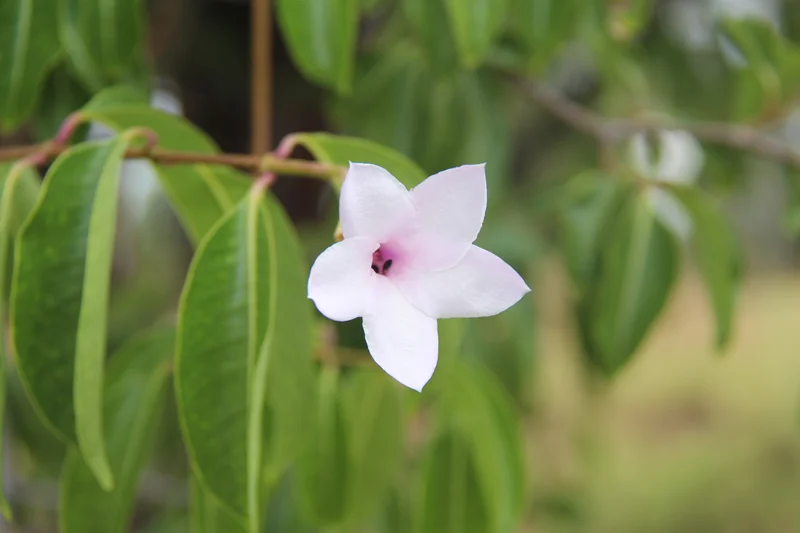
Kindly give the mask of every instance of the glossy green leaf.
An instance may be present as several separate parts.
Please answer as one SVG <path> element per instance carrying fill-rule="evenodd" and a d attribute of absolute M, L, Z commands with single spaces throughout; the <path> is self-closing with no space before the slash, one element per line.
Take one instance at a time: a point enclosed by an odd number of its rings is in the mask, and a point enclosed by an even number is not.
<path fill-rule="evenodd" d="M 704 281 L 715 314 L 717 326 L 716 333 L 716 345 L 722 349 L 730 339 L 735 301 L 741 274 L 741 263 L 738 246 L 732 229 L 714 201 L 700 189 L 692 187 L 676 187 L 671 190 L 687 210 L 692 219 L 693 227 L 691 242 L 693 256 Z"/>
<path fill-rule="evenodd" d="M 305 516 L 314 524 L 324 526 L 339 524 L 345 520 L 348 509 L 348 490 L 352 482 L 348 436 L 346 431 L 339 378 L 339 369 L 331 367 L 324 366 L 320 372 L 316 411 L 308 446 L 297 462 L 297 477 L 296 492 L 300 508 Z"/>
<path fill-rule="evenodd" d="M 439 437 L 431 446 L 425 461 L 418 495 L 419 499 L 415 533 L 489 533 L 497 530 L 492 528 L 488 501 L 481 486 L 472 448 L 466 440 L 451 431 Z"/>
<path fill-rule="evenodd" d="M 361 371 L 344 382 L 343 400 L 349 445 L 349 464 L 353 466 L 347 478 L 350 483 L 349 506 L 350 519 L 357 522 L 372 515 L 386 501 L 387 493 L 397 479 L 402 460 L 404 438 L 403 433 L 403 415 L 399 389 L 390 377 L 379 371 Z"/>
<path fill-rule="evenodd" d="M 470 69 L 479 65 L 489 50 L 494 39 L 503 27 L 508 7 L 508 0 L 444 0 L 462 64 Z"/>
<path fill-rule="evenodd" d="M 218 502 L 202 485 L 196 478 L 192 476 L 189 490 L 190 501 L 189 506 L 191 533 L 245 533 L 247 529 L 236 516 Z"/>
<path fill-rule="evenodd" d="M 350 91 L 356 52 L 356 42 L 358 34 L 358 0 L 278 0 L 276 5 L 278 21 L 285 43 L 294 62 L 305 76 L 314 82 L 340 92 Z"/>
<path fill-rule="evenodd" d="M 606 375 L 612 375 L 628 362 L 663 308 L 677 277 L 680 263 L 680 251 L 671 233 L 654 215 L 645 199 L 638 194 L 629 194 L 614 219 L 600 254 L 597 268 L 579 304 L 579 320 L 586 354 L 592 364 Z"/>
<path fill-rule="evenodd" d="M 28 215 L 33 207 L 38 196 L 40 186 L 35 170 L 21 164 L 4 163 L 0 165 L 0 184 L 2 184 L 2 195 L 0 199 L 0 287 L 4 292 L 7 285 L 9 276 L 9 260 L 12 244 L 23 221 Z M 7 317 L 5 295 L 3 293 L 0 297 L 0 428 L 3 427 L 6 394 L 5 385 L 6 381 L 5 377 L 6 351 L 5 326 Z M 11 518 L 11 510 L 3 492 L 0 488 L 0 511 L 9 521 Z M 2 481 L 2 465 L 0 465 L 0 481 Z M 0 453 L 2 450 L 2 443 L 0 443 Z"/>
<path fill-rule="evenodd" d="M 407 187 L 413 187 L 420 183 L 427 177 L 424 171 L 405 156 L 381 145 L 368 140 L 354 137 L 341 136 L 325 133 L 302 133 L 297 135 L 298 143 L 308 149 L 317 161 L 348 167 L 349 162 L 364 162 L 378 165 L 386 169 Z"/>
<path fill-rule="evenodd" d="M 0 78 L 0 131 L 9 131 L 21 125 L 34 111 L 46 75 L 59 55 L 59 45 L 56 33 L 56 16 L 51 4 L 46 0 L 3 0 L 0 4 L 0 70 L 3 74 Z"/>
<path fill-rule="evenodd" d="M 56 0 L 58 13 L 58 34 L 73 69 L 89 89 L 96 91 L 111 83 L 118 82 L 130 77 L 131 72 L 141 67 L 142 60 L 141 56 L 144 13 L 140 0 Z"/>
<path fill-rule="evenodd" d="M 35 405 L 54 431 L 64 439 L 78 444 L 86 460 L 104 488 L 111 488 L 113 480 L 106 456 L 102 427 L 102 398 L 108 300 L 115 227 L 119 174 L 128 139 L 123 136 L 106 141 L 79 145 L 67 151 L 55 162 L 46 176 L 40 201 L 22 228 L 17 246 L 12 299 L 12 330 L 21 374 Z"/>
<path fill-rule="evenodd" d="M 508 396 L 494 377 L 483 369 L 458 362 L 438 385 L 441 390 L 440 418 L 468 444 L 480 490 L 484 494 L 487 525 L 485 531 L 490 532 L 512 531 L 521 518 L 524 500 L 524 478 L 526 470 L 522 450 L 522 438 L 517 423 L 518 417 Z"/>
<path fill-rule="evenodd" d="M 193 261 L 180 302 L 176 370 L 176 390 L 182 429 L 195 473 L 206 489 L 249 525 L 250 532 L 261 526 L 262 475 L 274 482 L 304 443 L 313 399 L 313 377 L 310 364 L 311 342 L 311 315 L 306 293 L 307 268 L 303 263 L 295 232 L 281 207 L 269 195 L 262 200 L 255 191 L 229 212 L 201 243 Z"/>
<path fill-rule="evenodd" d="M 250 179 L 228 167 L 195 164 L 197 165 L 154 165 L 162 187 L 192 241 L 198 243 L 211 227 L 245 195 L 251 183 Z M 145 127 L 154 131 L 158 136 L 160 147 L 170 150 L 212 154 L 220 152 L 218 148 L 206 134 L 182 118 L 153 109 L 142 103 L 142 95 L 129 88 L 121 87 L 107 90 L 98 94 L 81 112 L 86 119 L 96 121 L 116 131 L 121 131 L 134 127 Z"/>
<path fill-rule="evenodd" d="M 100 486 L 90 468 L 75 448 L 68 454 L 61 474 L 59 511 L 60 529 L 61 533 L 122 533 L 129 530 L 129 522 L 135 503 L 140 474 L 147 460 L 157 425 L 157 420 L 165 400 L 175 337 L 173 328 L 164 328 L 147 333 L 125 344 L 110 360 L 104 398 L 105 422 L 105 435 L 108 445 L 108 454 L 115 481 L 115 488 L 109 492 Z"/>

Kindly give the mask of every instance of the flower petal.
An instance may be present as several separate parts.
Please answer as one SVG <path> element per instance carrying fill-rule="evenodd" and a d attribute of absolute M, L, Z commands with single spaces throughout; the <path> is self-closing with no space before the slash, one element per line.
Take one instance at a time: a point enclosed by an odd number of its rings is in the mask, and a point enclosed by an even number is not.
<path fill-rule="evenodd" d="M 496 255 L 473 245 L 461 261 L 448 270 L 432 272 L 419 271 L 407 271 L 393 280 L 407 300 L 427 315 L 434 318 L 479 317 L 495 315 L 507 309 L 521 299 L 530 289 L 522 278 L 512 268 Z"/>
<path fill-rule="evenodd" d="M 420 392 L 432 376 L 438 357 L 438 337 L 436 320 L 425 315 L 409 303 L 400 293 L 393 283 L 383 276 L 375 276 L 376 286 L 370 310 L 363 318 L 363 326 L 369 351 L 376 363 L 391 376 L 402 384 Z"/>
<path fill-rule="evenodd" d="M 341 189 L 340 200 L 340 218 L 345 239 L 358 236 L 369 237 L 381 244 L 402 230 L 410 230 L 414 220 L 414 207 L 406 187 L 387 171 L 376 165 L 357 163 L 351 163 Z"/>
<path fill-rule="evenodd" d="M 363 237 L 357 237 L 344 240 L 329 247 L 317 258 L 311 269 L 308 285 L 308 297 L 313 300 L 320 312 L 331 320 L 346 321 L 364 315 L 368 308 L 373 290 L 375 273 L 371 270 L 372 253 L 380 246 L 374 240 Z"/>
<path fill-rule="evenodd" d="M 430 177 L 410 191 L 417 213 L 417 226 L 415 232 L 401 245 L 414 255 L 414 262 L 419 268 L 436 270 L 448 268 L 460 260 L 477 237 L 483 223 L 487 202 L 487 190 L 484 164 L 461 166 L 440 172 Z"/>

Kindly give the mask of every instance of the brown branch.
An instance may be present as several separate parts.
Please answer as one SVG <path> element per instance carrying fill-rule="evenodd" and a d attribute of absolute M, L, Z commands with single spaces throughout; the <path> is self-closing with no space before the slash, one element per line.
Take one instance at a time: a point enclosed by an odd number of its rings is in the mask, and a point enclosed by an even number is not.
<path fill-rule="evenodd" d="M 518 81 L 525 93 L 532 101 L 576 130 L 594 138 L 602 145 L 609 145 L 623 141 L 639 133 L 647 133 L 668 130 L 683 130 L 692 134 L 700 141 L 745 151 L 760 157 L 795 167 L 800 168 L 800 152 L 780 141 L 769 137 L 759 129 L 735 124 L 712 122 L 701 122 L 651 118 L 631 119 L 607 118 L 570 100 L 537 81 Z"/>
<path fill-rule="evenodd" d="M 269 171 L 281 175 L 305 176 L 327 180 L 339 179 L 344 173 L 343 167 L 296 159 L 281 159 L 269 153 L 265 155 L 235 154 L 228 153 L 208 154 L 176 151 L 145 147 L 143 148 L 131 148 L 125 152 L 125 159 L 138 159 L 145 158 L 157 163 L 167 165 L 208 164 L 229 166 L 252 172 L 262 172 Z M 37 145 L 15 146 L 0 148 L 0 161 L 12 161 L 40 154 L 43 163 L 54 159 L 68 148 L 56 143 L 45 143 Z"/>
<path fill-rule="evenodd" d="M 272 19 L 271 4 L 270 0 L 251 0 L 251 34 L 250 38 L 251 46 L 251 152 L 256 153 L 264 153 L 272 148 L 271 132 L 272 122 Z"/>

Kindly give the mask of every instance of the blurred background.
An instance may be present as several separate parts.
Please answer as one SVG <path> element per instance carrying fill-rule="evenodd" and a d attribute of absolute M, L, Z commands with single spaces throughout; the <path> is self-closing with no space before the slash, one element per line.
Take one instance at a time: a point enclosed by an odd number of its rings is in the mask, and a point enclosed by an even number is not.
<path fill-rule="evenodd" d="M 460 164 L 487 161 L 490 203 L 479 244 L 501 256 L 525 276 L 534 293 L 501 316 L 469 321 L 461 356 L 478 361 L 496 375 L 513 401 L 524 436 L 528 488 L 520 532 L 651 533 L 669 532 L 778 533 L 800 530 L 800 342 L 800 277 L 797 273 L 800 190 L 797 172 L 733 149 L 706 145 L 684 132 L 635 137 L 614 156 L 644 175 L 697 183 L 719 198 L 742 243 L 746 271 L 738 295 L 731 341 L 722 351 L 713 347 L 714 318 L 698 275 L 688 259 L 666 307 L 630 362 L 610 379 L 597 378 L 583 355 L 574 322 L 575 289 L 563 262 L 559 210 L 572 193 L 572 178 L 602 166 L 596 143 L 535 104 L 508 71 L 522 72 L 608 117 L 666 116 L 759 126 L 770 135 L 800 149 L 800 77 L 773 70 L 781 98 L 753 90 L 747 77 L 755 67 L 722 33 L 720 24 L 742 21 L 776 29 L 793 65 L 800 65 L 800 2 L 786 0 L 515 0 L 516 7 L 538 23 L 520 27 L 528 18 L 509 16 L 479 66 L 460 63 L 442 3 L 437 0 L 360 0 L 357 57 L 351 86 L 335 92 L 311 82 L 296 68 L 277 23 L 274 27 L 272 139 L 297 131 L 330 131 L 368 138 L 406 154 L 430 174 Z M 208 133 L 225 152 L 250 151 L 250 6 L 247 0 L 149 0 L 140 67 L 104 84 L 131 81 L 150 87 L 153 106 L 185 117 Z M 174 310 L 193 249 L 162 195 L 148 163 L 127 162 L 124 169 L 110 325 L 111 346 Z M 42 428 L 12 373 L 4 465 L 5 490 L 18 513 L 14 527 L 4 523 L 0 531 L 54 532 L 58 473 L 64 449 Z M 186 531 L 186 468 L 174 413 L 168 414 L 155 461 L 144 474 L 133 530 L 159 532 Z M 35 114 L 0 137 L 1 145 L 27 144 L 52 138 L 62 120 L 95 93 L 58 60 L 48 75 Z M 337 219 L 336 196 L 326 185 L 311 180 L 280 179 L 274 189 L 300 230 L 309 262 L 330 243 Z M 278 492 L 269 531 L 310 532 L 316 530 L 291 514 L 291 497 Z M 364 350 L 360 323 L 337 325 L 341 350 Z M 678 239 L 686 228 L 685 216 L 668 202 L 656 208 Z M 408 531 L 397 518 L 386 531 Z M 99 137 L 108 133 L 94 126 L 87 135 Z"/>

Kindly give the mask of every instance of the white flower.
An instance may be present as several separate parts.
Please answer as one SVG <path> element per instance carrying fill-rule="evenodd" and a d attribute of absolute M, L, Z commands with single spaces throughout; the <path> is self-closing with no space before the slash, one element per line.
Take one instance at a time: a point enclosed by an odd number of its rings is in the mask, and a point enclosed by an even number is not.
<path fill-rule="evenodd" d="M 473 245 L 483 224 L 487 195 L 484 165 L 467 165 L 440 172 L 409 191 L 389 172 L 375 165 L 351 163 L 340 194 L 340 216 L 344 240 L 331 246 L 318 257 L 311 270 L 307 293 L 322 314 L 332 320 L 346 321 L 362 317 L 367 346 L 376 363 L 402 384 L 420 391 L 433 374 L 438 358 L 437 318 L 490 316 L 505 311 L 531 289 L 509 265 L 493 254 Z"/>

